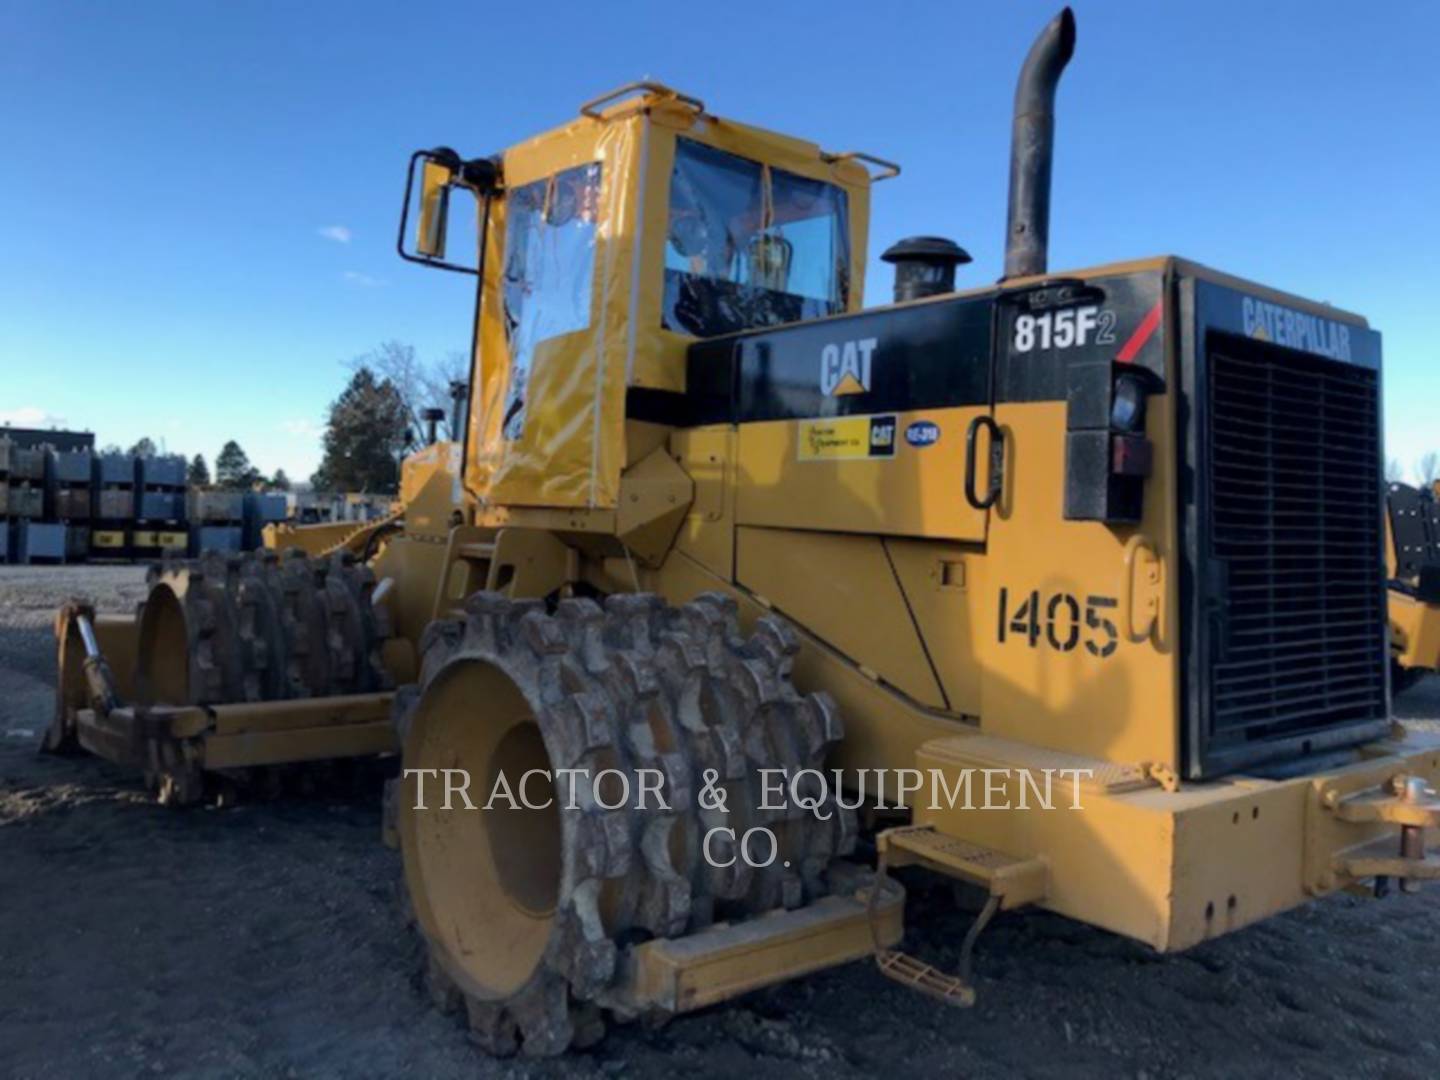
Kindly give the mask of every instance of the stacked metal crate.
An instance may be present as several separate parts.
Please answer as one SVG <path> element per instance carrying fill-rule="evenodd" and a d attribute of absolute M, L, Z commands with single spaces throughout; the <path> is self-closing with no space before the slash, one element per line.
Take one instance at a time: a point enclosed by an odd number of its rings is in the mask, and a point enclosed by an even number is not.
<path fill-rule="evenodd" d="M 191 498 L 191 551 L 195 554 L 205 551 L 238 552 L 244 547 L 245 493 L 236 491 L 195 491 Z"/>
<path fill-rule="evenodd" d="M 117 453 L 97 454 L 92 460 L 92 523 L 91 544 L 92 558 L 126 558 L 130 552 L 130 540 L 135 514 L 136 461 L 133 455 Z"/>
<path fill-rule="evenodd" d="M 135 502 L 135 524 L 132 536 L 132 550 L 136 555 L 151 556 L 166 550 L 185 549 L 188 545 L 185 481 L 186 461 L 181 455 L 156 455 L 136 457 L 134 498 Z"/>
<path fill-rule="evenodd" d="M 288 505 L 286 495 L 278 493 L 252 493 L 245 495 L 244 512 L 244 532 L 243 545 L 246 550 L 253 550 L 262 546 L 263 529 L 266 525 L 286 520 L 288 516 Z"/>
<path fill-rule="evenodd" d="M 65 554 L 64 527 L 46 522 L 46 483 L 48 447 L 26 447 L 7 440 L 8 482 L 6 496 L 6 514 L 8 518 L 8 554 L 10 561 L 24 563 L 39 559 L 61 561 Z"/>
<path fill-rule="evenodd" d="M 63 529 L 63 548 L 66 561 L 83 561 L 88 557 L 91 539 L 93 459 L 89 449 L 73 450 L 51 450 L 48 456 L 48 472 L 47 485 L 50 503 L 49 518 Z"/>
<path fill-rule="evenodd" d="M 46 451 L 42 448 L 30 448 L 7 442 L 9 486 L 7 502 L 7 516 L 13 520 L 38 520 L 44 517 L 44 488 Z"/>

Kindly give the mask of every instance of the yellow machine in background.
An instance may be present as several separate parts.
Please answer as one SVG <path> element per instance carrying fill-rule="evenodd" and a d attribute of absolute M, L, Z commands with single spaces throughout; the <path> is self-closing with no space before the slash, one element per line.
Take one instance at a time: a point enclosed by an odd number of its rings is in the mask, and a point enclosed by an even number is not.
<path fill-rule="evenodd" d="M 1387 574 L 1389 579 L 1388 604 L 1392 658 L 1392 682 L 1397 692 L 1412 686 L 1426 673 L 1440 670 L 1440 504 L 1436 485 L 1417 489 L 1398 482 L 1388 485 L 1386 529 Z"/>
<path fill-rule="evenodd" d="M 366 521 L 338 521 L 315 524 L 274 523 L 265 527 L 262 534 L 264 548 L 275 552 L 297 549 L 314 556 L 327 556 L 342 550 L 368 559 L 377 553 L 383 541 L 391 537 L 403 521 L 409 532 L 431 536 L 446 535 L 451 527 L 465 520 L 467 498 L 459 483 L 461 446 L 453 442 L 433 442 L 407 455 L 401 463 L 399 496 L 391 513 Z"/>
<path fill-rule="evenodd" d="M 392 802 L 411 903 L 429 948 L 431 988 L 493 1052 L 555 1053 L 596 1036 L 603 1017 L 677 1012 L 872 952 L 885 973 L 959 1005 L 974 1000 L 967 967 L 977 934 L 997 911 L 1035 904 L 1167 950 L 1182 949 L 1335 890 L 1436 877 L 1422 831 L 1439 822 L 1440 743 L 1390 722 L 1380 492 L 1379 338 L 1359 317 L 1168 256 L 1056 273 L 1046 267 L 1054 93 L 1075 41 L 1067 9 L 1032 46 L 1017 87 L 1004 279 L 957 293 L 954 272 L 970 257 L 951 241 L 921 236 L 894 245 L 895 303 L 862 309 L 870 188 L 898 167 L 715 117 L 696 97 L 641 83 L 588 102 L 573 122 L 489 158 L 426 150 L 412 156 L 401 252 L 414 262 L 478 274 L 475 373 L 463 454 L 407 470 L 402 515 L 323 563 L 297 555 L 256 566 L 172 568 L 131 629 L 75 607 L 62 614 L 59 737 L 132 761 L 193 796 L 212 772 L 255 764 L 228 735 L 267 726 L 270 748 L 356 753 L 391 698 L 406 775 Z M 909 863 L 974 884 L 989 895 L 952 976 L 898 951 L 903 897 L 887 869 Z M 566 768 L 604 774 L 628 792 L 657 770 L 675 798 L 665 809 L 634 807 L 606 787 L 535 809 L 438 810 L 421 785 L 463 769 L 477 785 Z M 879 867 L 853 866 L 859 804 L 907 818 L 875 836 Z M 454 196 L 476 203 L 475 263 L 447 261 Z M 276 612 L 273 633 L 227 632 L 226 609 Z M 154 654 L 187 658 L 192 678 L 155 679 Z M 749 835 L 771 836 L 773 859 L 747 862 Z M 767 769 L 788 777 L 788 801 L 765 799 Z M 230 682 L 216 676 L 232 646 L 246 659 Z M 403 248 L 412 203 L 419 206 L 417 250 Z M 138 654 L 134 685 L 110 673 Z M 148 631 L 157 598 L 176 615 Z M 696 798 L 719 784 L 726 809 Z"/>

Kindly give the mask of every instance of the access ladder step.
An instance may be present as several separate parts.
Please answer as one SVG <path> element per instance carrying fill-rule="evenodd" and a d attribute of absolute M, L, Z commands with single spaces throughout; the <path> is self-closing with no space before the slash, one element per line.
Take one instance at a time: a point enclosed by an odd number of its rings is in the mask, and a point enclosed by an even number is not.
<path fill-rule="evenodd" d="M 974 988 L 958 977 L 946 974 L 906 953 L 889 949 L 883 949 L 876 952 L 876 963 L 882 973 L 887 977 L 905 986 L 956 1007 L 969 1007 L 975 1005 L 976 995 Z"/>
<path fill-rule="evenodd" d="M 878 837 L 878 843 L 889 868 L 917 864 L 977 886 L 1000 900 L 1000 909 L 1009 910 L 1042 900 L 1047 893 L 1048 871 L 1043 859 L 1036 857 L 1016 857 L 955 837 L 944 834 L 928 826 L 911 826 L 887 830 Z"/>

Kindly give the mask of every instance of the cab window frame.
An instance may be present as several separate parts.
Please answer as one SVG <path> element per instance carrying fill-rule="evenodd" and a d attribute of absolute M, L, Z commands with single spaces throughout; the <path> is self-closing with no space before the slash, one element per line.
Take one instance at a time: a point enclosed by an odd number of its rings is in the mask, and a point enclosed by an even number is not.
<path fill-rule="evenodd" d="M 843 186 L 804 175 L 682 136 L 677 138 L 668 194 L 660 323 L 664 330 L 701 338 L 834 315 L 848 310 L 855 274 L 852 258 L 849 194 Z"/>

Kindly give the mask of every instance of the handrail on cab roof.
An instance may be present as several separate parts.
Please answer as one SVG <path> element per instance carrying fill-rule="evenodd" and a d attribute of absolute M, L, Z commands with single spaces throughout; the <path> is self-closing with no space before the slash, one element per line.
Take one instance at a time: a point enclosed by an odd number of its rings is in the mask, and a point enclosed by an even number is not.
<path fill-rule="evenodd" d="M 638 94 L 652 94 L 687 105 L 698 114 L 705 114 L 705 106 L 702 100 L 655 81 L 642 80 L 627 83 L 583 103 L 579 110 L 581 115 L 598 120 L 604 120 L 603 108 L 627 97 Z M 851 160 L 879 167 L 880 171 L 869 176 L 872 183 L 899 176 L 902 168 L 896 163 L 866 152 L 848 151 L 840 153 L 822 152 L 821 159 L 833 164 Z"/>
<path fill-rule="evenodd" d="M 822 153 L 822 159 L 829 163 L 837 163 L 849 160 L 876 165 L 880 167 L 881 171 L 870 176 L 872 183 L 896 177 L 901 174 L 901 168 L 898 164 L 866 152 L 849 151 L 836 154 Z"/>
<path fill-rule="evenodd" d="M 703 101 L 695 97 L 673 89 L 660 83 L 651 81 L 635 81 L 621 86 L 587 101 L 581 105 L 579 110 L 582 115 L 596 119 L 603 119 L 601 107 L 633 94 L 640 93 L 651 93 L 667 97 L 690 106 L 698 113 L 704 113 L 705 109 Z"/>

